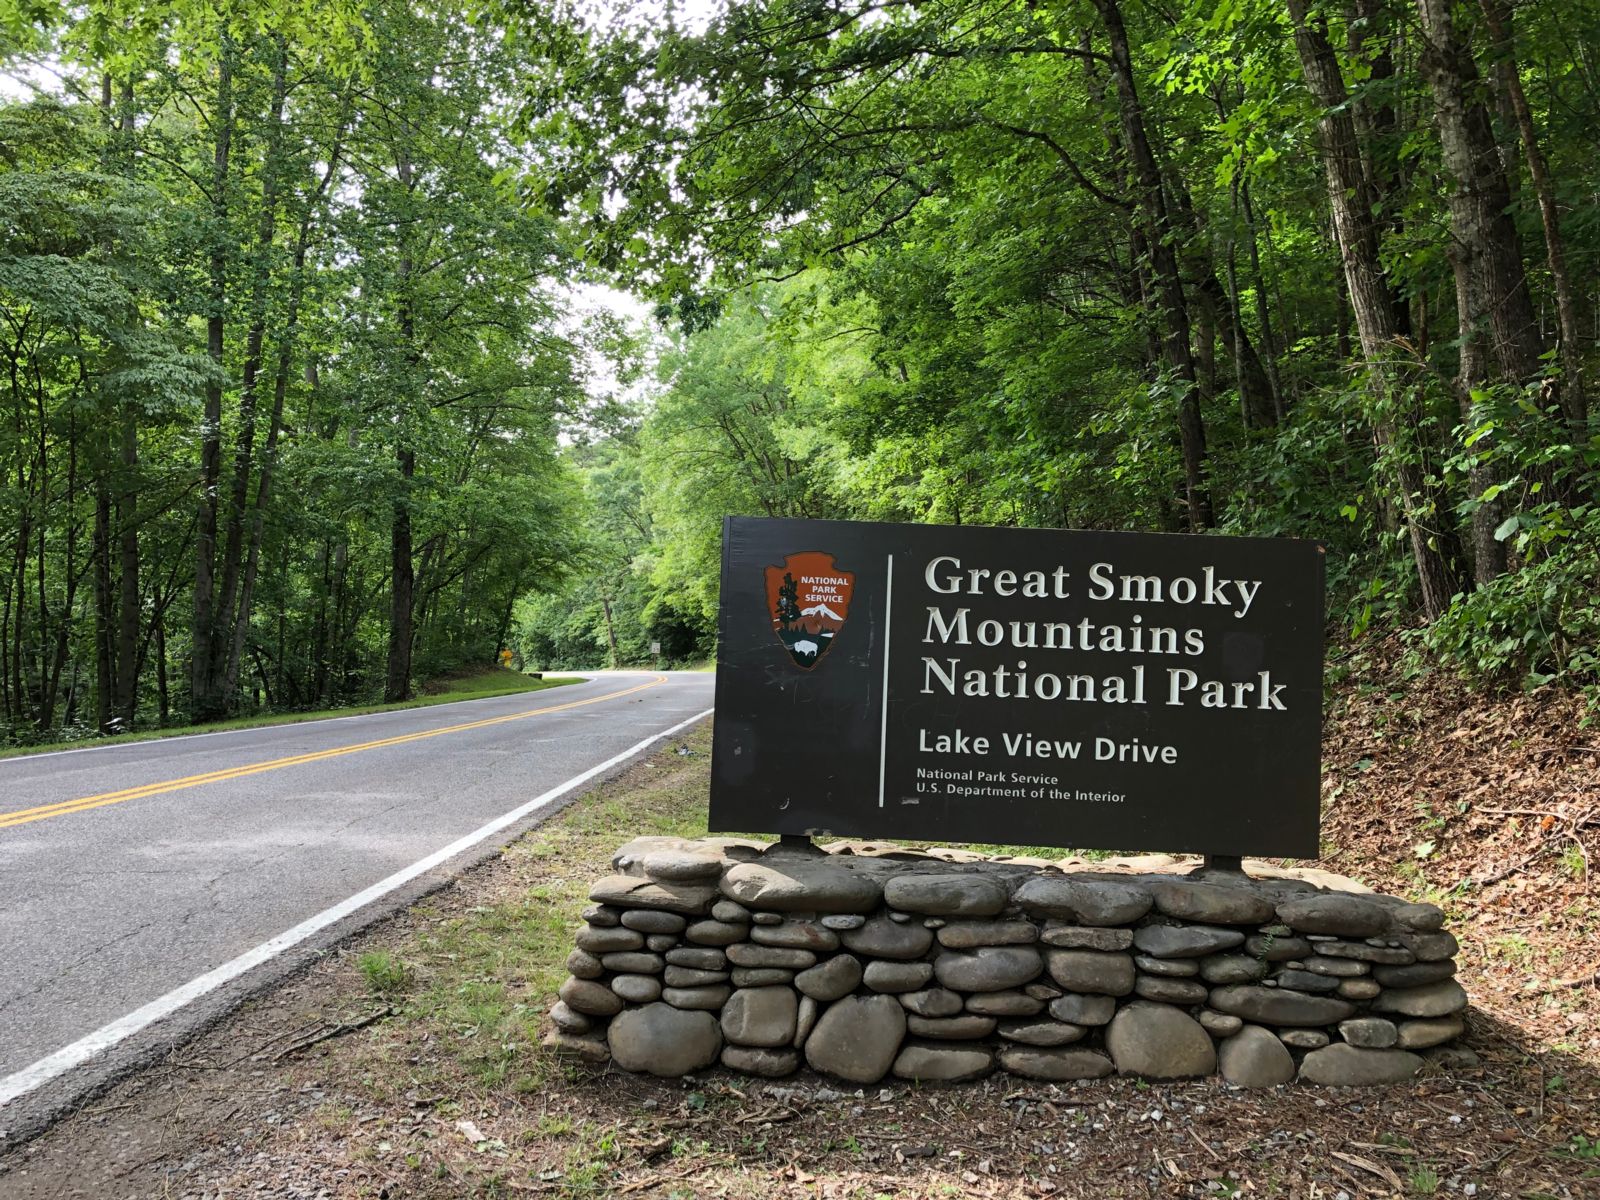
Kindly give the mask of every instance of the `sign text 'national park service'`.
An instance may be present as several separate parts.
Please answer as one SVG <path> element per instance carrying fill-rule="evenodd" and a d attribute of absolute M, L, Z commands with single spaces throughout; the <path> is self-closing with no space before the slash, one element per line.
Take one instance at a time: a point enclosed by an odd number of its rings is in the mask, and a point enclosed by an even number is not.
<path fill-rule="evenodd" d="M 729 518 L 724 525 L 711 816 L 712 831 L 802 833 L 1091 848 L 1309 857 L 1317 855 L 1323 634 L 1323 555 L 1317 543 L 1296 540 L 817 521 Z"/>

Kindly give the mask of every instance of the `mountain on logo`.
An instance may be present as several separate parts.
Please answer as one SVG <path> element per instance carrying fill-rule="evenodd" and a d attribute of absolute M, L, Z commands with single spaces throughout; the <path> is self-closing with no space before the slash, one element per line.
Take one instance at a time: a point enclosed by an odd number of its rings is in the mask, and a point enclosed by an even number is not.
<path fill-rule="evenodd" d="M 832 554 L 814 551 L 788 555 L 782 564 L 765 567 L 766 597 L 774 634 L 797 666 L 808 671 L 815 667 L 831 648 L 846 622 L 855 581 L 854 573 L 839 569 Z"/>

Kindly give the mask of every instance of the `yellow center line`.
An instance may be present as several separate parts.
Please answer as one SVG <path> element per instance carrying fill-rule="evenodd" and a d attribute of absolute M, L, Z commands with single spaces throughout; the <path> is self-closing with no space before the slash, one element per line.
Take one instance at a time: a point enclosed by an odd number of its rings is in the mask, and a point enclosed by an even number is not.
<path fill-rule="evenodd" d="M 0 814 L 0 829 L 127 801 L 245 777 L 252 775 L 374 749 L 398 745 L 443 735 L 484 728 L 541 715 L 574 709 L 626 696 L 668 682 L 664 675 L 639 685 L 593 698 L 402 735 L 229 768 Z"/>

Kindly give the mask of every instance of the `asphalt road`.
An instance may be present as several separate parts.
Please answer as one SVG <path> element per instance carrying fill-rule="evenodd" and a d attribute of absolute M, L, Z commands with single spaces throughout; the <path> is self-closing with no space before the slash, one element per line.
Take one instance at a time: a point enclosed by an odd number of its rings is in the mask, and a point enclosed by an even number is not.
<path fill-rule="evenodd" d="M 441 849 L 534 798 L 712 706 L 711 673 L 615 673 L 545 691 L 335 720 L 0 760 L 0 1082 Z"/>

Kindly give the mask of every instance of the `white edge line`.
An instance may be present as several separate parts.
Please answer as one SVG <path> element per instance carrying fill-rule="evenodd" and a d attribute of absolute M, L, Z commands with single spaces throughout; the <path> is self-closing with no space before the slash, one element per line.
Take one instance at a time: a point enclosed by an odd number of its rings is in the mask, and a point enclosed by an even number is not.
<path fill-rule="evenodd" d="M 0 1081 L 0 1108 L 84 1063 L 208 993 L 233 980 L 435 868 L 500 831 L 556 801 L 602 773 L 703 719 L 714 710 L 709 708 L 678 724 L 651 736 L 358 893 L 42 1059 Z"/>
<path fill-rule="evenodd" d="M 16 754 L 0 760 L 0 767 L 54 757 L 103 751 L 126 750 L 143 746 L 159 746 L 188 740 L 295 729 L 332 722 L 356 720 L 449 708 L 457 705 L 505 699 L 552 689 L 537 689 L 527 692 L 508 692 L 493 696 L 471 697 L 429 705 L 416 705 L 384 709 L 379 711 L 265 724 L 233 729 L 132 739 L 128 741 L 86 746 L 63 750 Z M 601 673 L 566 672 L 559 677 L 570 677 L 586 683 L 601 678 Z M 603 674 L 661 674 L 665 672 L 641 669 L 607 672 Z"/>
<path fill-rule="evenodd" d="M 890 625 L 892 614 L 893 558 L 890 553 L 886 558 L 887 567 L 884 635 L 884 662 L 882 686 L 882 706 L 880 738 L 879 808 L 885 807 L 885 791 L 889 688 L 890 646 Z"/>

